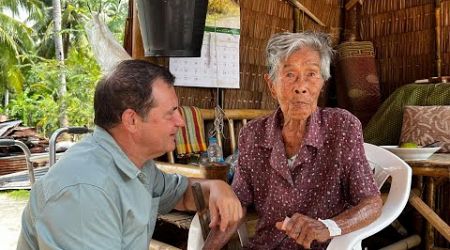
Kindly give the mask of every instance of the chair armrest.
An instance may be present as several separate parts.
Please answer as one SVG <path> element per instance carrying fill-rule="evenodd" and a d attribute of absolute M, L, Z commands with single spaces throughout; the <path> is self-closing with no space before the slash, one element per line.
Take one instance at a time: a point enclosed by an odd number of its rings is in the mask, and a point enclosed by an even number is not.
<path fill-rule="evenodd" d="M 373 222 L 365 227 L 350 233 L 333 238 L 329 244 L 327 249 L 340 249 L 344 250 L 361 249 L 361 241 L 366 238 L 380 231 L 392 223 L 400 214 L 408 201 L 410 192 L 412 171 L 410 167 L 406 166 L 390 166 L 389 172 L 392 178 L 390 190 L 382 209 L 381 215 Z"/>

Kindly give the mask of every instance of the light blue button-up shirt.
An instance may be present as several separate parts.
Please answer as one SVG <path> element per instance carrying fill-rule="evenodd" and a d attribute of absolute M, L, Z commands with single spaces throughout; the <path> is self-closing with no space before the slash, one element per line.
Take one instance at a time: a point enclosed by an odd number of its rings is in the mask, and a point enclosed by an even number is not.
<path fill-rule="evenodd" d="M 169 212 L 183 195 L 188 185 L 187 178 L 177 175 L 166 174 L 157 169 L 152 159 L 140 170 L 133 164 L 109 134 L 101 128 L 96 127 L 94 133 L 68 150 L 64 155 L 50 170 L 47 174 L 32 187 L 30 199 L 23 213 L 22 220 L 22 228 L 17 248 L 24 249 L 147 249 L 153 233 L 157 214 Z"/>

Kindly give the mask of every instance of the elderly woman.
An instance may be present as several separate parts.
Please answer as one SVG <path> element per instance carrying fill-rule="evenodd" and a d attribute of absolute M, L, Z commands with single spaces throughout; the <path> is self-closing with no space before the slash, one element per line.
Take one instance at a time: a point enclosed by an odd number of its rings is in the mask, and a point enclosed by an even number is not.
<path fill-rule="evenodd" d="M 259 218 L 255 236 L 251 239 L 249 249 L 325 249 L 330 239 L 334 236 L 348 233 L 369 224 L 378 217 L 381 211 L 382 201 L 364 152 L 361 125 L 358 119 L 347 111 L 336 108 L 321 108 L 317 106 L 319 96 L 326 80 L 330 79 L 330 65 L 332 50 L 328 36 L 320 33 L 304 32 L 306 33 L 283 33 L 274 35 L 269 41 L 267 47 L 268 66 L 269 71 L 265 78 L 272 95 L 279 102 L 279 107 L 272 115 L 254 120 L 241 130 L 239 141 L 239 160 L 233 186 L 234 190 L 244 207 L 254 206 Z"/>

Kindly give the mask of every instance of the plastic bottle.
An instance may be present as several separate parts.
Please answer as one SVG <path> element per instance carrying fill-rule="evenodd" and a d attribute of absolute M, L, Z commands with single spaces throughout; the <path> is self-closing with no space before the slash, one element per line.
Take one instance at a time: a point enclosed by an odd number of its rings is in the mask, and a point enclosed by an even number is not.
<path fill-rule="evenodd" d="M 229 184 L 231 184 L 233 180 L 236 166 L 238 162 L 238 159 L 239 153 L 237 148 L 234 153 L 226 158 L 225 161 L 229 166 L 229 170 L 227 174 L 227 180 Z"/>
<path fill-rule="evenodd" d="M 209 162 L 224 162 L 222 149 L 218 143 L 216 138 L 214 137 L 210 137 L 209 140 L 209 147 L 208 145 L 207 151 Z"/>
<path fill-rule="evenodd" d="M 199 162 L 198 164 L 203 166 L 207 166 L 209 162 L 209 158 L 207 152 L 202 152 L 199 158 Z"/>

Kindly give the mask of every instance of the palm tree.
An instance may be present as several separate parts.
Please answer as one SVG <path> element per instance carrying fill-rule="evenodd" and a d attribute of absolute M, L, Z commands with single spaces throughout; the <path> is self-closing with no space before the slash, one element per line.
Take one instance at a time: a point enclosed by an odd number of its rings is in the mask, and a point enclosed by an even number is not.
<path fill-rule="evenodd" d="M 66 77 L 64 69 L 64 56 L 63 41 L 61 31 L 62 22 L 61 13 L 61 4 L 60 0 L 53 0 L 53 14 L 54 30 L 54 34 L 55 52 L 56 58 L 59 63 L 59 69 L 60 67 L 59 76 L 59 85 L 58 94 L 60 98 L 61 102 L 60 107 L 60 112 L 59 123 L 60 127 L 68 127 L 68 119 L 66 109 L 66 102 L 64 101 L 64 97 L 67 91 L 66 81 Z"/>
<path fill-rule="evenodd" d="M 26 61 L 26 55 L 31 51 L 33 51 L 34 45 L 32 37 L 32 29 L 26 25 L 26 21 L 35 20 L 40 20 L 43 16 L 41 1 L 31 0 L 0 0 L 0 23 L 3 23 L 0 27 L 0 54 L 2 55 L 0 59 L 0 97 L 3 97 L 3 93 L 5 93 L 5 99 L 10 90 L 21 91 L 22 89 L 24 79 L 21 68 L 24 61 Z M 29 14 L 27 20 L 22 21 L 15 18 L 20 16 L 21 12 L 26 12 Z"/>

